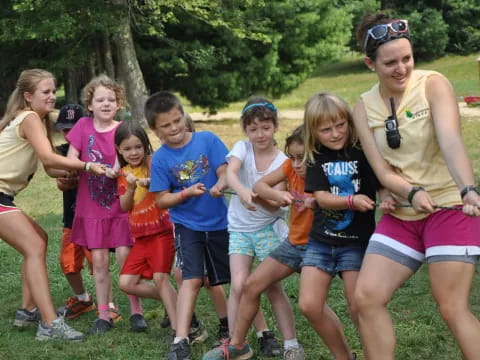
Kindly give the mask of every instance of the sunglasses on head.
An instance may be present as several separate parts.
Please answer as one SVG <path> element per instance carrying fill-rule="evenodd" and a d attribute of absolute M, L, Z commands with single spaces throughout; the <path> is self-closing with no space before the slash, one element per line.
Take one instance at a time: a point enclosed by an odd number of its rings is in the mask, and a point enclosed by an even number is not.
<path fill-rule="evenodd" d="M 369 38 L 371 38 L 376 41 L 381 40 L 388 40 L 390 36 L 390 30 L 394 34 L 408 32 L 408 20 L 394 20 L 389 23 L 385 24 L 379 24 L 369 28 L 365 37 L 364 48 L 365 53 L 366 51 L 367 45 Z"/>

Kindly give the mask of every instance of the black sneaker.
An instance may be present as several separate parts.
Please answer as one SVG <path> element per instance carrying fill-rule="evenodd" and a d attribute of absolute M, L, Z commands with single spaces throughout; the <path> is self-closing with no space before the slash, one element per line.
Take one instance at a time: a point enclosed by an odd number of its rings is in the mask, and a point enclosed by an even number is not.
<path fill-rule="evenodd" d="M 191 325 L 189 332 L 189 336 L 190 344 L 203 343 L 208 337 L 208 332 L 200 321 L 196 321 L 196 326 Z"/>
<path fill-rule="evenodd" d="M 260 355 L 266 357 L 273 357 L 282 356 L 282 350 L 273 332 L 271 331 L 264 331 L 262 337 L 258 338 L 259 345 L 260 349 Z"/>
<path fill-rule="evenodd" d="M 134 332 L 143 332 L 147 330 L 147 324 L 143 315 L 139 314 L 132 314 L 130 318 L 130 330 Z"/>
<path fill-rule="evenodd" d="M 94 323 L 93 327 L 89 330 L 88 335 L 93 335 L 97 334 L 104 333 L 112 329 L 113 329 L 113 320 L 108 321 L 103 319 L 97 318 L 94 322 Z"/>
<path fill-rule="evenodd" d="M 190 346 L 187 339 L 182 339 L 179 343 L 175 344 L 171 344 L 170 349 L 170 350 L 167 355 L 167 360 L 191 360 L 190 353 Z"/>
<path fill-rule="evenodd" d="M 165 312 L 164 316 L 160 324 L 162 328 L 166 328 L 170 327 L 171 323 L 170 325 L 170 320 L 168 316 L 167 312 Z"/>
<path fill-rule="evenodd" d="M 225 341 L 229 340 L 229 334 L 228 321 L 225 319 L 220 319 L 219 325 L 218 326 L 217 339 L 212 346 L 216 347 L 220 346 Z"/>

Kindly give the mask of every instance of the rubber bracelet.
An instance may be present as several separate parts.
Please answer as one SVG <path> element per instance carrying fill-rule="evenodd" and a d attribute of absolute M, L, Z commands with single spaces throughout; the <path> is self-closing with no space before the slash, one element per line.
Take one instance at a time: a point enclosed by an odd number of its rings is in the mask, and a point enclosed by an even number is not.
<path fill-rule="evenodd" d="M 425 189 L 423 187 L 419 186 L 413 186 L 411 190 L 408 195 L 408 201 L 411 206 L 412 204 L 412 202 L 415 195 L 418 191 L 425 191 Z"/>
<path fill-rule="evenodd" d="M 84 170 L 87 172 L 89 172 L 90 168 L 92 163 L 90 162 L 85 162 Z"/>
<path fill-rule="evenodd" d="M 466 195 L 468 192 L 473 191 L 480 195 L 480 193 L 476 186 L 472 185 L 468 185 L 463 188 L 460 193 L 462 200 Z"/>
<path fill-rule="evenodd" d="M 187 200 L 186 190 L 184 189 L 180 191 L 180 197 L 183 202 L 186 198 Z"/>
<path fill-rule="evenodd" d="M 348 207 L 350 210 L 354 210 L 353 197 L 353 195 L 349 195 L 347 198 Z"/>

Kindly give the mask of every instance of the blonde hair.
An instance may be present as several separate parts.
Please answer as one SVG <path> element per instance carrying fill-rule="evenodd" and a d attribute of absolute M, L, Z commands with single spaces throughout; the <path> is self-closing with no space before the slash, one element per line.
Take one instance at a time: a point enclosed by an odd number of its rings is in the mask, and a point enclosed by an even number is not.
<path fill-rule="evenodd" d="M 23 93 L 27 92 L 33 94 L 37 88 L 39 82 L 45 79 L 53 79 L 55 82 L 55 78 L 52 73 L 42 69 L 29 69 L 21 72 L 16 84 L 16 87 L 9 97 L 4 115 L 0 121 L 0 133 L 22 110 L 31 110 L 30 104 L 26 100 Z M 50 129 L 47 125 L 47 131 Z"/>
<path fill-rule="evenodd" d="M 353 126 L 353 117 L 350 109 L 347 103 L 340 97 L 334 94 L 327 92 L 320 92 L 311 97 L 307 102 L 305 106 L 304 120 L 305 142 L 305 152 L 304 161 L 310 163 L 314 163 L 314 153 L 319 153 L 322 147 L 317 138 L 316 133 L 319 126 L 326 123 L 334 122 L 340 119 L 346 119 L 348 124 L 349 133 L 345 148 L 356 146 L 357 141 Z"/>
<path fill-rule="evenodd" d="M 87 108 L 91 105 L 94 93 L 96 89 L 100 86 L 102 86 L 113 91 L 115 94 L 118 105 L 121 108 L 126 106 L 125 90 L 120 84 L 113 80 L 105 74 L 102 74 L 98 76 L 91 79 L 89 83 L 83 88 L 82 93 L 82 101 L 86 108 Z"/>

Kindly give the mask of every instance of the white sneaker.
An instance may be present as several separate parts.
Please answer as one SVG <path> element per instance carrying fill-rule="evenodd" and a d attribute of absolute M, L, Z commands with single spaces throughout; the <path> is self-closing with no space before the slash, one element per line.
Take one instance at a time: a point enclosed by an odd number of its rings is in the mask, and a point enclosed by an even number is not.
<path fill-rule="evenodd" d="M 301 345 L 298 345 L 298 347 L 292 347 L 285 349 L 283 359 L 286 360 L 304 360 L 305 358 L 305 353 Z"/>
<path fill-rule="evenodd" d="M 35 339 L 40 341 L 53 340 L 58 340 L 79 341 L 83 339 L 84 335 L 66 324 L 63 317 L 58 317 L 60 318 L 55 319 L 50 326 L 46 326 L 43 321 L 39 321 L 38 329 L 36 335 Z"/>

